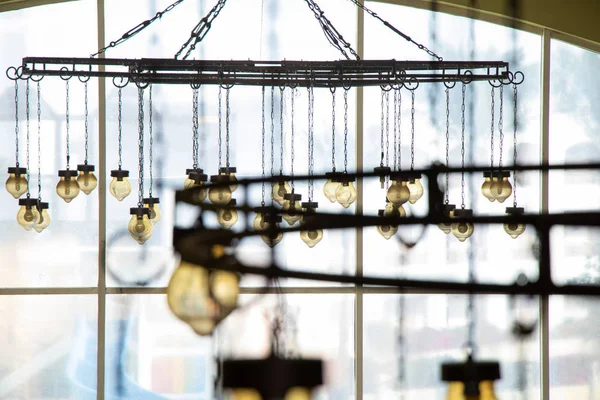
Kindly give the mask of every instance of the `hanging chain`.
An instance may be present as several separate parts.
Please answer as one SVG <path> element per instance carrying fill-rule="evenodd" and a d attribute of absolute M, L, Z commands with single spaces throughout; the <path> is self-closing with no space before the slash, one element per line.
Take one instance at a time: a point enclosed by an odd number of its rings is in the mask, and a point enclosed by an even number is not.
<path fill-rule="evenodd" d="M 144 169 L 144 159 L 143 155 L 144 147 L 144 102 L 143 89 L 138 87 L 138 155 L 139 178 L 138 195 L 138 207 L 141 208 L 143 207 L 143 191 Z"/>
<path fill-rule="evenodd" d="M 415 147 L 415 90 L 412 90 L 411 93 L 411 171 L 414 170 Z"/>
<path fill-rule="evenodd" d="M 162 16 L 172 10 L 184 0 L 178 0 L 161 11 L 156 13 L 154 17 L 139 24 L 135 27 L 123 34 L 121 38 L 115 41 L 111 41 L 109 45 L 101 49 L 96 53 L 91 55 L 92 58 L 107 51 L 110 47 L 111 48 L 115 47 L 129 39 L 142 31 L 150 25 L 157 20 L 162 18 Z"/>
<path fill-rule="evenodd" d="M 27 167 L 26 173 L 26 177 L 28 182 L 30 182 L 30 81 L 29 78 L 26 82 L 26 169 Z M 27 198 L 30 199 L 30 186 L 28 183 L 27 188 Z"/>
<path fill-rule="evenodd" d="M 397 170 L 397 140 L 398 118 L 398 93 L 399 89 L 395 89 L 394 92 L 394 111 L 393 132 L 394 138 L 393 145 L 393 154 L 394 170 Z"/>
<path fill-rule="evenodd" d="M 37 141 L 38 161 L 37 159 L 38 165 L 38 201 L 41 202 L 41 97 L 40 80 L 37 83 Z"/>
<path fill-rule="evenodd" d="M 230 111 L 231 113 L 230 106 L 230 89 L 231 88 L 227 87 L 226 92 L 226 167 L 229 168 L 230 166 Z"/>
<path fill-rule="evenodd" d="M 176 54 L 174 58 L 177 60 L 185 48 L 189 46 L 188 50 L 182 59 L 186 60 L 195 49 L 198 44 L 203 40 L 212 26 L 212 24 L 219 14 L 225 5 L 227 0 L 218 0 L 216 5 L 212 8 L 206 16 L 201 19 L 191 32 L 190 36 L 186 42 L 182 45 L 180 49 Z"/>
<path fill-rule="evenodd" d="M 153 135 L 153 97 L 152 95 L 153 91 L 153 87 L 151 83 L 149 86 L 149 121 L 148 125 L 149 137 L 149 175 L 150 179 L 149 186 L 149 197 L 152 198 L 153 196 Z"/>
<path fill-rule="evenodd" d="M 449 140 L 450 118 L 450 90 L 446 87 L 445 91 L 446 97 L 446 167 L 449 167 L 449 144 L 450 138 Z M 450 173 L 446 172 L 445 177 L 445 187 L 446 191 L 445 196 L 445 204 L 448 205 L 449 203 L 449 174 Z"/>
<path fill-rule="evenodd" d="M 294 172 L 295 150 L 294 146 L 295 142 L 295 128 L 294 124 L 295 110 L 295 103 L 294 99 L 295 95 L 295 88 L 291 88 L 291 105 L 290 103 L 291 109 L 291 164 L 290 168 L 291 178 L 291 183 L 292 191 L 295 187 L 294 180 Z"/>
<path fill-rule="evenodd" d="M 475 336 L 476 334 L 476 320 L 475 301 L 475 297 L 473 293 L 469 293 L 467 303 L 467 318 L 468 322 L 467 335 L 467 344 L 466 344 L 469 355 L 475 358 L 476 348 Z M 469 268 L 469 283 L 474 283 L 475 279 L 472 265 Z"/>
<path fill-rule="evenodd" d="M 387 27 L 406 40 L 414 44 L 421 50 L 425 51 L 429 55 L 436 58 L 439 62 L 443 61 L 443 58 L 439 56 L 431 50 L 425 46 L 415 41 L 409 36 L 405 34 L 383 19 L 379 15 L 368 8 L 358 0 L 350 0 L 350 1 L 373 17 L 379 20 Z"/>
<path fill-rule="evenodd" d="M 285 87 L 280 87 L 280 172 L 279 170 L 280 175 L 283 175 L 284 151 L 284 93 Z"/>
<path fill-rule="evenodd" d="M 390 112 L 389 103 L 390 105 L 389 96 L 389 91 L 385 91 L 385 133 L 386 137 L 385 146 L 385 166 L 389 168 L 389 141 L 390 131 L 389 120 Z"/>
<path fill-rule="evenodd" d="M 503 86 L 500 86 L 500 99 L 499 120 L 499 124 L 498 122 L 499 130 L 499 169 L 502 169 L 503 165 L 503 144 L 504 140 L 503 123 Z"/>
<path fill-rule="evenodd" d="M 349 88 L 345 88 L 344 91 L 344 173 L 347 174 L 348 172 L 348 96 Z"/>
<path fill-rule="evenodd" d="M 492 86 L 491 91 L 491 146 L 490 144 L 491 151 L 490 155 L 491 153 L 490 165 L 493 170 L 494 162 L 494 142 L 495 120 L 495 88 L 496 87 Z"/>
<path fill-rule="evenodd" d="M 335 115 L 336 104 L 335 99 L 336 101 L 336 88 L 334 87 L 332 88 L 330 88 L 330 89 L 332 96 L 332 172 L 336 172 L 335 152 L 336 148 L 335 143 L 335 127 L 336 113 Z"/>
<path fill-rule="evenodd" d="M 461 172 L 461 208 L 465 210 L 465 174 L 464 170 L 465 166 L 465 112 L 466 84 L 462 83 L 462 97 L 461 114 L 462 112 L 461 121 L 462 126 L 461 131 L 461 168 L 463 169 Z"/>
<path fill-rule="evenodd" d="M 274 153 L 275 149 L 274 142 L 275 131 L 274 122 L 274 115 L 275 91 L 274 93 L 275 88 L 271 86 L 271 149 L 270 153 L 271 157 L 271 176 L 275 176 L 274 166 L 274 162 L 275 158 Z M 271 186 L 275 185 L 272 181 Z"/>
<path fill-rule="evenodd" d="M 15 79 L 15 135 L 15 148 L 16 152 L 15 153 L 16 167 L 19 168 L 19 111 L 18 92 L 19 94 L 18 87 L 18 79 Z"/>
<path fill-rule="evenodd" d="M 65 111 L 66 119 L 66 161 L 67 161 L 66 165 L 66 169 L 69 170 L 70 164 L 70 114 L 69 105 L 70 101 L 69 88 L 69 80 L 66 80 L 66 113 Z"/>
<path fill-rule="evenodd" d="M 118 90 L 118 167 L 120 171 L 122 168 L 122 88 L 119 87 Z"/>
<path fill-rule="evenodd" d="M 308 185 L 309 183 L 308 194 L 308 201 L 311 202 L 313 201 L 314 191 L 314 181 L 312 177 L 314 173 L 314 88 L 310 87 L 308 92 L 309 100 L 309 125 L 308 129 L 309 135 L 308 139 L 309 143 L 309 178 Z"/>
<path fill-rule="evenodd" d="M 266 179 L 265 172 L 265 86 L 262 86 L 262 118 L 261 141 L 261 155 L 262 177 L 262 195 L 261 204 L 264 208 L 265 204 L 266 190 L 265 177 Z"/>
<path fill-rule="evenodd" d="M 401 129 L 402 111 L 402 94 L 401 89 L 398 89 L 398 170 L 402 170 L 402 163 L 401 165 L 402 157 L 402 133 Z"/>
<path fill-rule="evenodd" d="M 513 115 L 513 143 L 514 147 L 513 152 L 513 203 L 514 207 L 517 207 L 517 140 L 518 118 L 518 113 L 517 115 L 518 107 L 518 92 L 517 85 L 513 85 L 514 100 Z"/>
<path fill-rule="evenodd" d="M 219 85 L 218 94 L 218 163 L 219 173 L 222 165 L 222 89 L 221 85 Z"/>
<path fill-rule="evenodd" d="M 193 168 L 197 169 L 199 164 L 198 160 L 199 156 L 199 92 L 197 88 L 193 88 L 193 114 L 192 118 L 193 128 Z"/>
<path fill-rule="evenodd" d="M 89 137 L 89 115 L 88 92 L 88 81 L 85 81 L 84 86 L 84 107 L 85 141 L 85 153 L 84 162 L 86 166 L 88 163 L 88 153 L 89 145 L 88 147 Z"/>
<path fill-rule="evenodd" d="M 381 91 L 381 123 L 380 146 L 380 167 L 384 167 L 384 140 L 385 118 L 385 92 L 382 88 Z"/>

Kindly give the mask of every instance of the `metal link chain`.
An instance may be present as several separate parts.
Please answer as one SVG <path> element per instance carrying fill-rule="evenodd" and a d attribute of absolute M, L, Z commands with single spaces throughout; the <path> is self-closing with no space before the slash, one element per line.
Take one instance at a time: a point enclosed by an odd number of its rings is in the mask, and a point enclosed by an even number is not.
<path fill-rule="evenodd" d="M 411 171 L 414 170 L 415 147 L 415 92 L 413 89 L 411 92 Z"/>
<path fill-rule="evenodd" d="M 196 47 L 205 37 L 212 26 L 212 24 L 226 4 L 226 0 L 218 0 L 217 4 L 212 8 L 206 16 L 201 19 L 191 32 L 189 39 L 184 43 L 176 54 L 174 58 L 178 59 L 181 54 L 186 47 L 190 46 L 184 57 L 182 59 L 184 60 L 188 58 L 190 54 L 194 51 Z"/>
<path fill-rule="evenodd" d="M 192 136 L 193 142 L 193 167 L 194 169 L 198 168 L 199 146 L 199 96 L 198 89 L 193 88 L 193 114 L 192 118 L 193 128 L 193 138 Z"/>
<path fill-rule="evenodd" d="M 399 89 L 395 89 L 394 92 L 394 110 L 393 133 L 394 137 L 393 138 L 393 156 L 394 170 L 397 170 L 397 140 L 398 118 L 398 93 Z"/>
<path fill-rule="evenodd" d="M 348 93 L 349 89 L 344 89 L 344 173 L 348 174 Z"/>
<path fill-rule="evenodd" d="M 468 322 L 467 335 L 467 348 L 470 356 L 475 357 L 476 349 L 476 341 L 475 343 L 476 330 L 475 332 L 476 324 L 475 297 L 473 293 L 469 293 L 467 303 L 467 318 Z M 469 269 L 469 283 L 474 283 L 475 279 L 472 265 Z"/>
<path fill-rule="evenodd" d="M 385 92 L 382 88 L 381 91 L 381 123 L 380 146 L 380 167 L 384 167 L 384 153 L 385 155 L 384 146 L 384 140 L 385 118 Z"/>
<path fill-rule="evenodd" d="M 26 169 L 27 167 L 26 174 L 27 182 L 30 183 L 30 83 L 29 78 L 26 82 Z M 30 186 L 28 183 L 27 188 L 27 193 L 26 193 L 28 200 L 30 197 Z"/>
<path fill-rule="evenodd" d="M 151 83 L 149 86 L 149 122 L 148 126 L 149 138 L 149 174 L 150 178 L 149 187 L 149 197 L 152 198 L 153 196 L 153 97 L 152 95 L 153 91 L 153 87 Z"/>
<path fill-rule="evenodd" d="M 405 34 L 396 28 L 388 22 L 384 20 L 376 13 L 371 10 L 357 0 L 350 0 L 350 1 L 373 17 L 379 20 L 387 27 L 402 37 L 406 40 L 414 44 L 420 49 L 424 51 L 429 55 L 433 57 L 437 58 L 438 61 L 443 61 L 443 58 L 439 56 L 431 50 L 425 46 L 415 41 L 409 36 Z"/>
<path fill-rule="evenodd" d="M 491 91 L 491 143 L 490 147 L 491 147 L 490 165 L 493 170 L 494 164 L 494 143 L 495 121 L 495 88 L 496 87 L 492 86 Z"/>
<path fill-rule="evenodd" d="M 513 124 L 514 128 L 513 133 L 514 134 L 513 139 L 514 148 L 513 157 L 513 203 L 514 207 L 517 207 L 517 141 L 518 119 L 518 92 L 517 85 L 513 85 L 514 100 L 513 115 Z"/>
<path fill-rule="evenodd" d="M 450 119 L 450 92 L 449 88 L 445 88 L 446 100 L 446 157 L 446 167 L 449 167 L 449 145 L 450 137 L 449 139 Z M 445 177 L 445 187 L 446 191 L 445 196 L 445 204 L 448 205 L 449 203 L 449 174 L 450 173 L 446 172 Z"/>
<path fill-rule="evenodd" d="M 280 114 L 279 112 L 280 120 L 279 118 L 280 126 L 280 172 L 279 170 L 280 175 L 283 175 L 284 153 L 284 93 L 285 87 L 280 87 Z"/>
<path fill-rule="evenodd" d="M 16 163 L 15 163 L 17 168 L 19 168 L 19 111 L 18 92 L 19 94 L 18 87 L 18 79 L 15 79 L 15 135 L 15 147 L 16 151 L 15 155 Z"/>
<path fill-rule="evenodd" d="M 265 205 L 266 191 L 265 177 L 266 179 L 265 170 L 265 86 L 262 86 L 262 118 L 261 141 L 261 155 L 262 177 L 262 193 L 261 204 L 264 208 Z"/>
<path fill-rule="evenodd" d="M 40 80 L 37 83 L 37 140 L 38 160 L 37 158 L 38 166 L 38 201 L 41 202 L 41 97 Z"/>
<path fill-rule="evenodd" d="M 118 167 L 120 171 L 122 168 L 122 88 L 119 87 L 118 90 Z"/>
<path fill-rule="evenodd" d="M 87 166 L 88 162 L 88 152 L 89 148 L 88 144 L 89 140 L 89 115 L 88 92 L 88 81 L 85 81 L 84 86 L 84 113 L 85 135 L 85 155 L 84 162 Z"/>
<path fill-rule="evenodd" d="M 219 172 L 221 168 L 222 164 L 222 88 L 219 84 L 218 95 L 218 164 Z"/>
<path fill-rule="evenodd" d="M 65 111 L 66 119 L 66 161 L 67 161 L 66 165 L 66 169 L 69 170 L 70 164 L 70 114 L 69 105 L 70 101 L 69 88 L 69 80 L 66 80 L 66 113 Z"/>
<path fill-rule="evenodd" d="M 389 91 L 385 91 L 385 133 L 386 137 L 385 146 L 385 166 L 389 168 L 389 138 L 390 134 L 389 123 L 390 110 L 389 105 L 390 104 L 389 97 Z"/>
<path fill-rule="evenodd" d="M 231 113 L 230 106 L 230 89 L 229 86 L 226 90 L 226 167 L 229 168 L 230 166 L 230 111 Z"/>
<path fill-rule="evenodd" d="M 503 122 L 503 86 L 501 86 L 500 89 L 500 99 L 499 120 L 499 124 L 498 122 L 499 130 L 499 168 L 502 169 L 503 165 L 503 145 L 504 141 Z"/>
<path fill-rule="evenodd" d="M 91 55 L 92 58 L 100 54 L 104 53 L 110 48 L 115 47 L 134 36 L 142 31 L 158 19 L 161 19 L 163 15 L 167 13 L 173 9 L 182 2 L 185 0 L 177 0 L 162 11 L 156 13 L 154 17 L 139 24 L 135 27 L 123 34 L 121 38 L 115 41 L 111 41 L 109 45 L 101 49 L 96 53 Z"/>
<path fill-rule="evenodd" d="M 295 150 L 294 146 L 295 136 L 295 128 L 294 124 L 295 112 L 295 103 L 294 99 L 295 95 L 295 88 L 291 88 L 291 105 L 290 103 L 291 111 L 291 164 L 290 168 L 291 182 L 291 186 L 293 190 L 295 188 L 294 179 L 294 172 Z"/>
<path fill-rule="evenodd" d="M 402 113 L 402 93 L 400 88 L 398 91 L 398 171 L 402 170 L 402 133 L 401 129 Z"/>
<path fill-rule="evenodd" d="M 334 86 L 333 88 L 329 88 L 332 94 L 332 172 L 336 172 L 335 151 L 336 151 L 335 140 L 335 126 L 336 116 L 335 112 L 336 106 L 336 89 Z"/>
<path fill-rule="evenodd" d="M 142 88 L 138 88 L 138 156 L 139 177 L 138 194 L 138 207 L 141 208 L 143 207 L 143 191 L 144 169 L 144 159 L 143 155 L 144 149 L 144 97 Z"/>
<path fill-rule="evenodd" d="M 461 131 L 461 167 L 464 169 L 465 165 L 465 112 L 466 84 L 462 83 L 462 97 L 461 114 L 462 112 L 461 121 L 462 126 Z M 461 208 L 465 210 L 465 174 L 464 170 L 461 173 Z"/>
<path fill-rule="evenodd" d="M 309 135 L 308 142 L 309 140 L 309 174 L 308 201 L 311 202 L 313 201 L 314 191 L 314 181 L 312 177 L 314 173 L 314 88 L 310 87 L 308 88 L 309 104 L 309 125 L 308 129 Z"/>
<path fill-rule="evenodd" d="M 275 155 L 274 138 L 275 134 L 274 119 L 275 88 L 271 86 L 271 153 L 271 176 L 275 175 L 274 165 L 275 159 L 274 153 Z M 271 184 L 272 188 L 274 184 L 274 182 L 273 181 Z"/>

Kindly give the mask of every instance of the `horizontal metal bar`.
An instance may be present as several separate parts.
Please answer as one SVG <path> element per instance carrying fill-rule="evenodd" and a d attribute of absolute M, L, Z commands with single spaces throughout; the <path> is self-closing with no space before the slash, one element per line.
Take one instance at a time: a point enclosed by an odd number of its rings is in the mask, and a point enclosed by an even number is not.
<path fill-rule="evenodd" d="M 98 294 L 98 287 L 56 287 L 52 288 L 46 287 L 35 288 L 0 288 L 0 296 L 7 295 L 87 295 Z"/>

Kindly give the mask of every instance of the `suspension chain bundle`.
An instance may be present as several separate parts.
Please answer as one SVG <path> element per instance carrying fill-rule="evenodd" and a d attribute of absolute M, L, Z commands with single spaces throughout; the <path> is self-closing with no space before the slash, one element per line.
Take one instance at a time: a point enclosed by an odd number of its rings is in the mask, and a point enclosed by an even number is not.
<path fill-rule="evenodd" d="M 143 191 L 144 169 L 144 159 L 143 155 L 144 151 L 144 93 L 142 88 L 138 88 L 138 164 L 139 170 L 138 199 L 138 207 L 141 208 L 143 207 Z"/>

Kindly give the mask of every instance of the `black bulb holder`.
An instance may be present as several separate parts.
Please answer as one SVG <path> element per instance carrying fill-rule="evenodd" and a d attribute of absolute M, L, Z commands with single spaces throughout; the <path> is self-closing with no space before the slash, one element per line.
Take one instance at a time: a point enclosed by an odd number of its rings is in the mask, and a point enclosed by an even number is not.
<path fill-rule="evenodd" d="M 344 174 L 343 173 L 334 171 L 335 172 L 329 172 L 325 173 L 325 176 L 330 180 L 333 182 L 340 182 Z"/>
<path fill-rule="evenodd" d="M 37 204 L 37 208 L 40 213 L 42 210 L 49 209 L 49 204 L 48 202 L 44 202 L 38 201 Z"/>
<path fill-rule="evenodd" d="M 26 168 L 18 167 L 9 167 L 6 173 L 13 174 L 18 177 L 18 176 L 25 175 L 27 174 L 27 170 Z"/>
<path fill-rule="evenodd" d="M 38 199 L 36 198 L 23 198 L 18 201 L 19 206 L 24 206 L 28 209 L 30 209 L 38 206 Z"/>
<path fill-rule="evenodd" d="M 391 174 L 391 170 L 389 167 L 385 166 L 381 166 L 374 168 L 374 172 L 379 175 L 380 185 L 381 183 L 381 189 L 384 189 L 386 178 L 388 176 Z"/>
<path fill-rule="evenodd" d="M 156 197 L 146 197 L 148 198 L 143 198 L 143 202 L 144 204 L 148 204 L 149 206 L 153 206 L 160 203 L 160 199 Z"/>
<path fill-rule="evenodd" d="M 415 175 L 416 174 L 410 172 L 404 171 L 395 171 L 390 174 L 390 178 L 394 181 L 405 182 L 409 182 Z"/>
<path fill-rule="evenodd" d="M 95 170 L 95 166 L 90 164 L 81 164 L 77 165 L 77 171 L 86 173 L 94 172 Z"/>
<path fill-rule="evenodd" d="M 134 215 L 138 217 L 139 218 L 143 218 L 144 215 L 148 216 L 150 218 L 151 213 L 150 209 L 149 209 L 145 207 L 134 207 L 130 208 L 130 215 Z"/>
<path fill-rule="evenodd" d="M 227 174 L 227 175 L 231 173 L 237 173 L 237 168 L 235 167 L 222 167 L 220 168 L 219 169 L 219 174 Z"/>
<path fill-rule="evenodd" d="M 118 169 L 116 170 L 111 170 L 110 176 L 114 178 L 117 178 L 118 181 L 122 181 L 124 177 L 125 178 L 128 178 L 129 176 L 129 172 L 128 170 Z"/>
<path fill-rule="evenodd" d="M 465 362 L 445 363 L 441 364 L 441 380 L 445 382 L 461 382 L 465 384 L 465 396 L 479 396 L 479 383 L 483 381 L 490 381 L 499 380 L 501 376 L 500 364 L 495 361 L 474 361 L 470 355 Z"/>
<path fill-rule="evenodd" d="M 63 177 L 67 179 L 71 178 L 75 178 L 78 176 L 78 172 L 77 170 L 73 170 L 67 169 L 65 170 L 60 170 L 58 171 L 58 175 L 59 177 Z"/>

